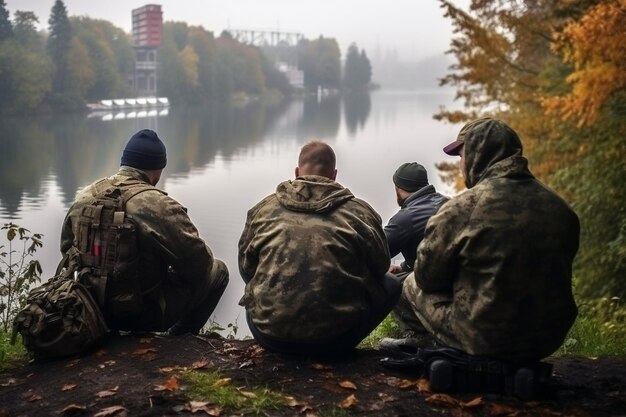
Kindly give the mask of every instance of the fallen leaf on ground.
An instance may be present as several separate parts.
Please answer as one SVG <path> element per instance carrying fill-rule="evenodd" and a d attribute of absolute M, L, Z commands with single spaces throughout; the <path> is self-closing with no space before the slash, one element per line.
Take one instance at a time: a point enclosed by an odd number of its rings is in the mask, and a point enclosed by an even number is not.
<path fill-rule="evenodd" d="M 403 379 L 396 377 L 388 377 L 384 379 L 384 383 L 392 387 L 405 389 L 417 385 L 417 381 L 413 380 Z"/>
<path fill-rule="evenodd" d="M 263 355 L 265 351 L 261 346 L 257 345 L 253 345 L 246 351 L 247 356 L 252 357 L 256 357 L 261 356 Z"/>
<path fill-rule="evenodd" d="M 190 401 L 187 406 L 181 409 L 180 411 L 186 410 L 191 412 L 193 414 L 199 412 L 204 412 L 209 415 L 215 417 L 220 416 L 223 410 L 218 407 L 210 407 L 208 402 L 194 401 Z"/>
<path fill-rule="evenodd" d="M 241 395 L 247 398 L 248 398 L 252 399 L 257 397 L 257 395 L 255 393 L 247 391 L 239 391 Z"/>
<path fill-rule="evenodd" d="M 64 407 L 61 411 L 61 413 L 65 414 L 69 414 L 81 412 L 87 410 L 87 408 L 85 405 L 72 403 Z"/>
<path fill-rule="evenodd" d="M 240 364 L 239 369 L 240 369 L 252 366 L 254 365 L 254 362 L 252 360 L 248 360 Z"/>
<path fill-rule="evenodd" d="M 426 402 L 434 404 L 442 405 L 451 406 L 455 407 L 460 406 L 460 402 L 456 399 L 446 394 L 437 393 L 430 396 L 425 399 Z"/>
<path fill-rule="evenodd" d="M 64 367 L 69 368 L 74 366 L 80 362 L 80 359 L 74 359 L 65 364 Z"/>
<path fill-rule="evenodd" d="M 131 353 L 134 355 L 144 355 L 148 353 L 154 353 L 158 352 L 158 350 L 154 348 L 139 348 L 141 349 L 137 349 Z"/>
<path fill-rule="evenodd" d="M 417 388 L 418 392 L 430 393 L 430 385 L 428 380 L 424 378 L 420 378 L 417 382 Z"/>
<path fill-rule="evenodd" d="M 232 380 L 231 378 L 221 378 L 211 385 L 216 388 L 224 386 L 230 384 Z"/>
<path fill-rule="evenodd" d="M 9 378 L 7 381 L 1 384 L 0 385 L 0 386 L 7 387 L 5 386 L 15 385 L 17 382 L 18 381 L 14 378 Z"/>
<path fill-rule="evenodd" d="M 116 394 L 118 386 L 117 388 L 117 385 L 114 389 L 108 390 L 104 390 L 97 393 L 96 394 L 97 397 L 100 398 L 104 398 L 112 396 Z"/>
<path fill-rule="evenodd" d="M 489 416 L 510 416 L 512 417 L 518 414 L 518 410 L 516 410 L 511 407 L 504 405 L 495 403 L 491 403 L 487 405 L 486 410 Z"/>
<path fill-rule="evenodd" d="M 148 361 L 152 361 L 158 358 L 158 355 L 155 353 L 148 353 L 144 355 L 142 355 L 140 356 L 142 360 L 148 362 Z"/>
<path fill-rule="evenodd" d="M 74 384 L 66 384 L 62 386 L 61 391 L 66 391 L 73 390 L 78 385 Z"/>
<path fill-rule="evenodd" d="M 110 361 L 106 361 L 103 363 L 98 365 L 98 366 L 100 369 L 104 369 L 105 367 L 110 366 L 108 367 L 115 365 L 116 361 L 114 360 L 108 360 Z"/>
<path fill-rule="evenodd" d="M 114 406 L 108 407 L 95 414 L 93 417 L 108 417 L 112 416 L 117 417 L 125 417 L 128 415 L 128 411 L 125 407 L 121 406 L 117 405 L 119 406 Z"/>
<path fill-rule="evenodd" d="M 397 396 L 396 398 L 395 396 L 383 393 L 378 393 L 378 395 L 380 398 L 382 402 L 392 402 L 397 400 Z"/>
<path fill-rule="evenodd" d="M 354 396 L 356 395 L 352 394 L 344 399 L 339 405 L 340 408 L 344 408 L 345 409 L 350 408 L 358 404 L 358 399 Z"/>
<path fill-rule="evenodd" d="M 154 339 L 152 337 L 148 337 L 146 338 L 141 338 L 139 341 L 139 343 L 143 344 L 147 343 L 151 343 Z"/>
<path fill-rule="evenodd" d="M 199 410 L 201 410 L 205 407 L 210 404 L 209 402 L 199 401 L 190 401 L 188 404 L 188 409 L 193 413 L 194 413 Z"/>
<path fill-rule="evenodd" d="M 286 404 L 287 406 L 292 407 L 302 406 L 307 404 L 306 402 L 298 400 L 295 397 L 291 396 L 285 396 Z"/>
<path fill-rule="evenodd" d="M 207 367 L 209 364 L 210 363 L 208 359 L 203 359 L 192 363 L 191 368 L 194 369 L 201 369 Z"/>
<path fill-rule="evenodd" d="M 29 390 L 21 396 L 27 401 L 30 402 L 38 401 L 42 399 L 43 399 L 43 397 L 37 393 L 33 392 Z"/>
<path fill-rule="evenodd" d="M 169 391 L 173 391 L 177 389 L 178 389 L 178 381 L 176 377 L 177 376 L 173 376 L 169 378 L 164 385 L 165 388 Z"/>
<path fill-rule="evenodd" d="M 482 397 L 477 397 L 468 402 L 461 402 L 460 404 L 462 408 L 475 408 L 484 405 L 484 402 Z"/>
<path fill-rule="evenodd" d="M 328 365 L 317 363 L 315 363 L 311 365 L 311 368 L 318 370 L 328 370 L 332 369 L 332 367 Z"/>
<path fill-rule="evenodd" d="M 108 353 L 105 349 L 101 349 L 97 351 L 93 354 L 99 357 L 104 355 Z"/>
<path fill-rule="evenodd" d="M 164 367 L 159 369 L 161 370 L 159 371 L 167 373 L 174 371 L 176 369 L 173 367 Z"/>
<path fill-rule="evenodd" d="M 352 382 L 348 380 L 344 380 L 339 382 L 339 386 L 340 386 L 343 388 L 356 390 L 357 389 L 356 385 Z"/>

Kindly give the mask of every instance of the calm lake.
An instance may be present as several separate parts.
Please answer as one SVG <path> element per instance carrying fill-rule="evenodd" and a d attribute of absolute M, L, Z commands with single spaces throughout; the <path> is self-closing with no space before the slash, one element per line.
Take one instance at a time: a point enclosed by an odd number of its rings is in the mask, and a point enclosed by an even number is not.
<path fill-rule="evenodd" d="M 237 337 L 249 335 L 243 312 L 237 304 L 244 287 L 237 268 L 237 244 L 244 225 L 247 210 L 268 194 L 272 193 L 279 182 L 292 178 L 300 146 L 311 140 L 324 140 L 333 147 L 337 156 L 337 181 L 368 202 L 378 211 L 385 224 L 397 209 L 391 174 L 403 162 L 418 161 L 427 168 L 431 183 L 443 193 L 450 194 L 450 189 L 442 184 L 435 166 L 436 162 L 455 159 L 444 154 L 440 149 L 454 138 L 460 127 L 435 121 L 431 116 L 443 105 L 451 106 L 453 95 L 443 93 L 390 92 L 380 91 L 367 96 L 314 98 L 296 101 L 274 107 L 253 103 L 241 108 L 184 108 L 174 107 L 150 114 L 135 112 L 77 114 L 22 118 L 0 118 L 0 223 L 11 221 L 43 235 L 44 246 L 36 254 L 43 267 L 45 280 L 52 275 L 60 258 L 58 249 L 61 224 L 78 188 L 117 171 L 122 150 L 129 137 L 141 128 L 155 129 L 167 146 L 168 162 L 159 186 L 188 208 L 188 213 L 215 255 L 226 263 L 230 271 L 230 283 L 213 316 L 214 321 L 224 326 L 231 323 L 239 327 Z"/>

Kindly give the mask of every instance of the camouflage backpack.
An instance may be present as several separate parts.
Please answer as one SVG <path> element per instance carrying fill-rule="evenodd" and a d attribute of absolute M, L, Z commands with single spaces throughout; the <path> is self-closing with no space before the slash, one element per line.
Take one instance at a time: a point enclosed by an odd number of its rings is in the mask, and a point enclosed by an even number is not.
<path fill-rule="evenodd" d="M 72 249 L 78 252 L 80 267 L 77 278 L 91 290 L 108 323 L 122 321 L 126 318 L 140 314 L 143 310 L 143 296 L 138 273 L 138 255 L 136 225 L 125 213 L 126 204 L 130 198 L 142 192 L 150 190 L 159 190 L 143 182 L 134 180 L 115 185 L 108 179 L 104 179 L 93 185 L 92 194 L 94 198 L 92 203 L 83 207 L 81 211 L 73 216 L 71 220 L 74 239 Z"/>
<path fill-rule="evenodd" d="M 42 359 L 69 355 L 82 352 L 103 338 L 108 332 L 107 324 L 119 322 L 142 311 L 142 293 L 138 276 L 138 255 L 135 223 L 125 215 L 125 205 L 130 198 L 144 191 L 157 189 L 137 180 L 121 184 L 113 184 L 106 178 L 94 184 L 92 204 L 87 205 L 71 220 L 74 237 L 73 246 L 68 250 L 60 264 L 54 277 L 41 286 L 31 291 L 27 299 L 26 307 L 20 311 L 14 320 L 13 329 L 13 343 L 17 332 L 21 334 L 25 347 L 37 359 Z"/>
<path fill-rule="evenodd" d="M 60 357 L 79 353 L 87 349 L 102 339 L 107 335 L 108 329 L 103 316 L 98 306 L 87 288 L 75 280 L 76 263 L 72 263 L 47 282 L 31 291 L 27 298 L 26 305 L 16 316 L 13 322 L 13 333 L 11 344 L 15 343 L 17 333 L 21 334 L 24 346 L 36 360 Z M 67 262 L 67 255 L 61 263 L 59 269 Z"/>

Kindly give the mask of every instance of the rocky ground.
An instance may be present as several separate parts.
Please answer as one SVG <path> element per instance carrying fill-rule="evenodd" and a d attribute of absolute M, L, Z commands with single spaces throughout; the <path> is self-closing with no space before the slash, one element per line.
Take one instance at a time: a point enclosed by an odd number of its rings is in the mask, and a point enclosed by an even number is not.
<path fill-rule="evenodd" d="M 0 416 L 75 416 L 120 417 L 124 416 L 233 415 L 251 414 L 275 416 L 347 416 L 351 415 L 406 416 L 626 416 L 626 360 L 583 358 L 549 358 L 554 367 L 554 377 L 542 398 L 529 402 L 492 394 L 439 394 L 430 392 L 427 381 L 415 376 L 393 372 L 381 366 L 378 361 L 385 355 L 375 350 L 357 350 L 353 356 L 341 361 L 327 362 L 289 357 L 266 352 L 251 340 L 230 340 L 188 336 L 170 337 L 148 334 L 113 338 L 90 354 L 38 364 L 30 364 L 0 375 Z M 209 398 L 196 398 L 192 402 L 184 374 L 189 370 L 200 372 L 219 372 L 220 378 L 216 384 L 235 387 L 242 397 L 251 398 L 253 387 L 266 387 L 279 394 L 280 404 L 260 409 L 220 407 Z"/>

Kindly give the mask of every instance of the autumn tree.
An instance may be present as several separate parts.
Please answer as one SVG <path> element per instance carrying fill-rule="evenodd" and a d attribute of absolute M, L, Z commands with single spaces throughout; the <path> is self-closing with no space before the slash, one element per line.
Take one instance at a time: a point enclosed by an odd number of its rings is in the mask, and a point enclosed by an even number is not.
<path fill-rule="evenodd" d="M 36 30 L 37 18 L 33 12 L 16 11 L 13 26 L 13 37 L 0 42 L 0 103 L 0 112 L 29 112 L 40 106 L 50 89 L 51 81 L 51 65 L 43 49 L 43 41 Z"/>
<path fill-rule="evenodd" d="M 304 74 L 304 83 L 306 88 L 315 91 L 318 87 L 329 88 L 339 88 L 341 81 L 341 65 L 340 60 L 341 54 L 336 40 L 332 38 L 325 38 L 321 36 L 313 41 L 305 39 L 299 42 L 298 49 L 298 58 L 299 66 Z"/>
<path fill-rule="evenodd" d="M 57 93 L 62 93 L 67 87 L 67 62 L 71 44 L 72 32 L 70 23 L 66 8 L 62 0 L 56 0 L 51 10 L 50 17 L 48 21 L 49 27 L 49 31 L 47 45 L 48 52 L 54 64 L 54 73 L 53 90 Z"/>
<path fill-rule="evenodd" d="M 85 87 L 84 98 L 89 101 L 131 95 L 131 86 L 128 80 L 128 74 L 132 74 L 134 70 L 134 54 L 129 37 L 122 29 L 117 28 L 108 21 L 83 17 L 72 17 L 71 22 L 74 35 L 86 50 L 89 58 L 82 62 L 74 57 L 71 61 L 72 69 L 67 76 L 78 77 L 79 81 L 75 78 L 75 82 L 81 83 Z M 74 41 L 71 45 L 73 50 L 83 54 L 82 47 Z M 91 75 L 92 70 L 95 76 Z"/>
<path fill-rule="evenodd" d="M 198 89 L 194 92 L 197 96 L 193 101 L 201 101 L 215 96 L 217 90 L 216 81 L 218 64 L 217 59 L 217 46 L 213 34 L 199 26 L 189 27 L 189 33 L 188 35 L 189 43 L 194 50 L 198 57 Z"/>
<path fill-rule="evenodd" d="M 557 35 L 553 44 L 553 51 L 561 54 L 565 63 L 574 67 L 565 80 L 572 89 L 561 96 L 545 98 L 544 104 L 548 110 L 565 118 L 576 120 L 577 126 L 592 125 L 598 120 L 604 106 L 609 105 L 623 104 L 626 93 L 626 0 L 604 1 L 591 8 L 578 20 L 571 22 Z M 617 107 L 616 111 L 624 110 Z"/>
<path fill-rule="evenodd" d="M 605 0 L 587 8 L 579 18 L 569 20 L 562 30 L 556 32 L 552 50 L 561 57 L 568 70 L 562 79 L 563 88 L 545 96 L 543 102 L 547 115 L 576 125 L 575 133 L 566 139 L 576 147 L 576 159 L 560 171 L 556 179 L 558 185 L 574 197 L 574 204 L 582 220 L 582 241 L 577 263 L 577 271 L 581 277 L 580 290 L 588 296 L 616 295 L 623 298 L 626 294 L 626 284 L 623 279 L 626 274 L 626 214 L 623 203 L 623 197 L 626 192 L 626 167 L 623 158 L 626 153 L 626 126 L 624 122 L 626 115 L 626 0 L 611 1 Z"/>
<path fill-rule="evenodd" d="M 626 216 L 622 202 L 625 191 L 623 156 L 626 152 L 624 141 L 624 64 L 626 56 L 624 29 L 625 0 L 574 0 L 566 2 L 539 2 L 535 0 L 472 0 L 469 10 L 462 10 L 449 1 L 439 0 L 446 14 L 452 21 L 456 35 L 452 42 L 450 52 L 458 61 L 440 83 L 457 88 L 457 98 L 466 105 L 463 111 L 450 111 L 444 108 L 435 118 L 452 122 L 461 122 L 480 115 L 489 114 L 504 119 L 519 132 L 533 171 L 539 178 L 554 188 L 571 203 L 581 219 L 581 244 L 574 271 L 577 287 L 581 295 L 592 297 L 603 295 L 626 296 L 626 284 L 622 278 L 626 272 Z"/>

